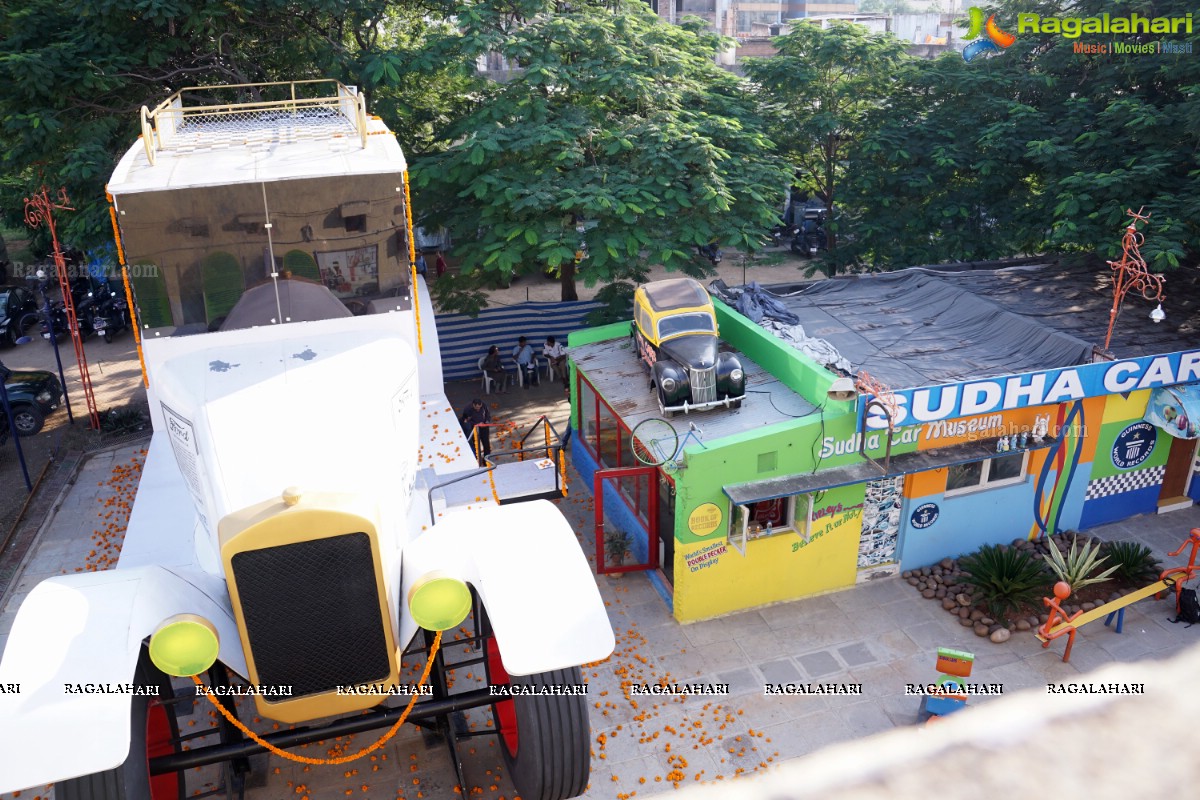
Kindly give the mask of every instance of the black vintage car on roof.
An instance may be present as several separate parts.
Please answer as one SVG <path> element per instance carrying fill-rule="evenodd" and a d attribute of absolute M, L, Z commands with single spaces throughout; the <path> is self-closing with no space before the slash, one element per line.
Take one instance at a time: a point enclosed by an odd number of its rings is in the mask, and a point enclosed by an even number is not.
<path fill-rule="evenodd" d="M 666 415 L 720 406 L 739 407 L 745 392 L 745 374 L 737 355 L 719 351 L 718 329 L 713 304 L 708 294 L 696 279 L 678 278 L 654 282 L 637 287 L 634 300 L 634 319 L 631 333 L 638 356 L 652 369 L 652 386 L 656 391 L 661 411 Z"/>

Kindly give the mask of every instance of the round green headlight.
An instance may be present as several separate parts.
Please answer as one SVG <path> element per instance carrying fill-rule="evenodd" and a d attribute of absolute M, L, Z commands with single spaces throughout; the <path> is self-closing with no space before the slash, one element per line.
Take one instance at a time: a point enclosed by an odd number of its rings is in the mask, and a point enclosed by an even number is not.
<path fill-rule="evenodd" d="M 462 581 L 445 575 L 430 573 L 416 582 L 408 593 L 409 609 L 416 623 L 425 630 L 444 631 L 457 626 L 466 618 L 471 609 L 472 601 L 469 587 Z"/>
<path fill-rule="evenodd" d="M 195 615 L 181 614 L 172 617 L 163 622 L 151 637 L 149 652 L 151 660 L 158 669 L 170 676 L 188 677 L 202 673 L 211 667 L 216 660 L 219 652 L 219 638 L 215 626 L 207 620 Z"/>

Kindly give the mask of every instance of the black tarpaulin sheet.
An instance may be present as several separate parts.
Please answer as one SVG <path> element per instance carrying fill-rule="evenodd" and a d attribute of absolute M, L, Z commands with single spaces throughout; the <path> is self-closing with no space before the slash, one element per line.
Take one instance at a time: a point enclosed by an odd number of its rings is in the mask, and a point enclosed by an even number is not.
<path fill-rule="evenodd" d="M 808 335 L 829 341 L 850 362 L 855 372 L 864 370 L 894 390 L 1077 365 L 1091 361 L 1092 344 L 1011 311 L 925 271 L 906 271 L 881 275 L 855 276 L 787 287 L 771 286 L 772 293 L 796 315 Z"/>

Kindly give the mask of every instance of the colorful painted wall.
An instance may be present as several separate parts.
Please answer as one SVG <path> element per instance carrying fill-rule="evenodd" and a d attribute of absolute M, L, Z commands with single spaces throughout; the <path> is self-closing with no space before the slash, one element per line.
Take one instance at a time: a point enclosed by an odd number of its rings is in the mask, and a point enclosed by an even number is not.
<path fill-rule="evenodd" d="M 1097 416 L 1099 424 L 1094 436 L 1094 457 L 1081 481 L 1082 499 L 1077 528 L 1087 528 L 1144 513 L 1155 513 L 1172 438 L 1151 424 L 1142 420 L 1150 394 L 1148 390 L 1129 393 L 1127 397 L 1112 395 L 1105 398 L 1102 410 Z"/>

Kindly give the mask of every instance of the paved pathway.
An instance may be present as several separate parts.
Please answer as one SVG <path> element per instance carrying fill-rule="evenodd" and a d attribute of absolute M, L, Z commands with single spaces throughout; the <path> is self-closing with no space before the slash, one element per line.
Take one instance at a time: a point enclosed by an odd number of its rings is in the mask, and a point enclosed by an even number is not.
<path fill-rule="evenodd" d="M 1083 674 L 1106 663 L 1166 657 L 1200 641 L 1200 629 L 1167 623 L 1174 610 L 1169 602 L 1145 601 L 1129 609 L 1121 636 L 1097 623 L 1080 631 L 1069 665 L 1061 662 L 1062 642 L 1045 649 L 1027 632 L 1000 646 L 979 638 L 901 580 L 871 583 L 836 593 L 679 626 L 645 576 L 635 573 L 619 579 L 597 578 L 619 641 L 609 661 L 586 668 L 595 759 L 588 798 L 649 795 L 700 781 L 727 780 L 841 741 L 915 723 L 919 698 L 905 694 L 905 684 L 932 682 L 935 648 L 954 647 L 977 654 L 973 683 L 1002 683 L 1005 695 L 1053 682 L 1085 680 Z M 141 456 L 141 445 L 99 453 L 83 463 L 73 484 L 64 490 L 8 594 L 0 599 L 0 648 L 23 596 L 44 577 L 103 565 L 116 540 L 104 527 L 121 522 L 120 502 L 131 497 L 130 473 Z M 379 759 L 345 767 L 300 767 L 273 757 L 255 759 L 263 784 L 249 789 L 247 798 L 274 800 L 282 797 L 455 798 L 445 746 L 408 727 L 382 750 Z M 1088 531 L 1107 539 L 1135 539 L 1149 545 L 1166 564 L 1182 563 L 1166 557 L 1200 521 L 1200 507 L 1161 516 L 1146 516 Z M 527 425 L 544 412 L 563 431 L 567 410 L 561 387 L 545 386 L 490 398 L 495 416 Z M 486 735 L 463 749 L 471 796 L 513 798 L 493 737 Z M 629 698 L 622 689 L 622 682 L 653 683 L 661 679 L 729 684 L 726 696 Z M 591 538 L 593 507 L 588 488 L 572 470 L 572 495 L 558 504 L 572 522 L 585 553 L 595 552 Z M 765 683 L 861 684 L 861 696 L 765 696 Z M 460 407 L 479 392 L 477 382 L 448 385 L 451 402 Z M 199 704 L 182 725 L 188 730 L 212 725 L 211 710 Z M 219 780 L 214 769 L 189 775 L 189 793 Z M 462 720 L 470 729 L 487 730 L 488 713 L 471 712 Z M 358 748 L 374 739 L 366 733 L 334 746 Z M 305 752 L 317 755 L 327 749 L 313 745 Z"/>

